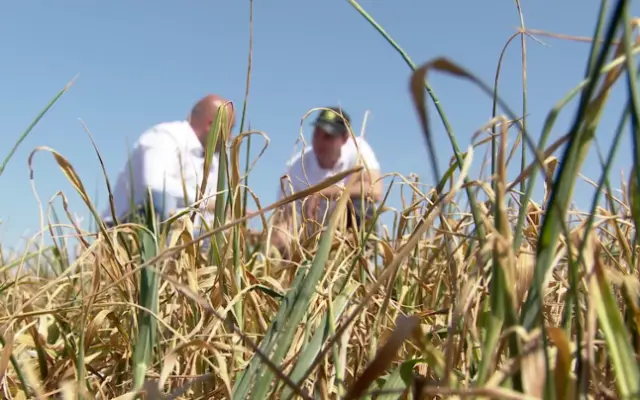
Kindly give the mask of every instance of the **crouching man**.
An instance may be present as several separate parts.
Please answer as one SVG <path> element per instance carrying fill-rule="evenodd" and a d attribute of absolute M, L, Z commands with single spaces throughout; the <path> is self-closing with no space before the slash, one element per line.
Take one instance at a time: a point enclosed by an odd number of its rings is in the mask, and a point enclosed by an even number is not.
<path fill-rule="evenodd" d="M 353 138 L 350 133 L 350 117 L 344 112 L 336 107 L 322 109 L 313 124 L 314 128 L 311 146 L 303 150 L 287 162 L 285 174 L 291 182 L 282 181 L 278 188 L 279 197 L 283 198 L 317 184 L 335 175 L 360 165 L 365 166 L 362 170 L 325 189 L 295 203 L 298 224 L 303 220 L 309 234 L 327 225 L 338 200 L 345 189 L 347 180 L 354 180 L 349 187 L 349 195 L 354 208 L 348 205 L 347 228 L 352 227 L 352 222 L 355 218 L 356 228 L 373 217 L 374 207 L 382 199 L 382 182 L 380 178 L 380 165 L 370 145 L 361 137 Z M 293 211 L 290 204 L 275 211 L 271 243 L 277 248 L 285 258 L 290 258 L 290 234 L 293 228 Z M 361 213 L 363 202 L 365 213 Z"/>
<path fill-rule="evenodd" d="M 220 96 L 212 94 L 201 98 L 193 107 L 187 120 L 167 122 L 156 125 L 144 132 L 135 143 L 131 157 L 126 162 L 118 176 L 114 189 L 113 198 L 116 218 L 121 222 L 132 222 L 144 217 L 144 207 L 149 201 L 147 191 L 150 191 L 156 214 L 160 220 L 164 220 L 181 209 L 189 208 L 196 199 L 203 177 L 205 164 L 205 151 L 214 123 L 218 117 L 221 122 L 220 130 L 227 130 L 225 137 L 229 137 L 235 122 L 235 115 L 233 104 Z M 217 188 L 218 168 L 218 153 L 225 150 L 225 144 L 219 139 L 209 167 L 205 199 L 198 207 L 205 214 L 213 214 L 215 209 L 215 192 Z M 107 206 L 103 213 L 102 217 L 108 227 L 116 224 L 113 218 L 111 207 Z"/>

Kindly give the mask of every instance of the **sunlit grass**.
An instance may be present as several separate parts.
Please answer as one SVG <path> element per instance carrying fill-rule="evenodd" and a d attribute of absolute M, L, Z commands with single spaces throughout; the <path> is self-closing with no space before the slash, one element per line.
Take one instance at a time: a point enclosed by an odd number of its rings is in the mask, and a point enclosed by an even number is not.
<path fill-rule="evenodd" d="M 283 263 L 276 253 L 255 244 L 269 239 L 269 213 L 355 172 L 357 168 L 274 204 L 263 205 L 249 188 L 251 136 L 267 138 L 265 134 L 244 129 L 244 106 L 239 135 L 229 139 L 215 122 L 207 158 L 219 140 L 229 143 L 229 152 L 221 157 L 215 220 L 202 237 L 195 237 L 192 212 L 172 217 L 170 230 L 156 223 L 151 211 L 138 222 L 107 231 L 72 165 L 53 149 L 37 148 L 28 159 L 49 152 L 96 219 L 96 232 L 84 233 L 64 207 L 80 250 L 77 258 L 68 252 L 71 239 L 63 234 L 57 214 L 42 223 L 54 246 L 44 248 L 38 238 L 23 255 L 2 252 L 0 270 L 0 389 L 3 398 L 133 398 L 146 393 L 147 398 L 373 398 L 380 399 L 454 397 L 495 398 L 640 398 L 640 313 L 636 231 L 640 218 L 640 169 L 634 167 L 621 195 L 613 189 L 608 177 L 624 134 L 633 133 L 634 166 L 640 158 L 640 106 L 634 61 L 640 50 L 640 41 L 632 35 L 638 23 L 629 17 L 629 1 L 602 2 L 585 71 L 576 71 L 576 88 L 551 107 L 537 144 L 526 125 L 526 81 L 522 116 L 501 101 L 497 81 L 493 88 L 450 59 L 439 57 L 419 67 L 355 0 L 348 0 L 400 54 L 414 71 L 407 87 L 427 142 L 432 186 L 415 177 L 389 173 L 403 183 L 403 207 L 382 230 L 346 231 L 343 225 L 348 199 L 343 197 L 321 237 L 302 238 L 293 246 L 293 263 Z M 446 109 L 427 80 L 437 71 L 471 82 L 493 101 L 494 118 L 481 128 L 468 149 L 461 149 L 447 120 Z M 629 97 L 617 127 L 603 130 L 615 138 L 601 159 L 602 175 L 590 181 L 597 190 L 590 209 L 581 212 L 569 208 L 582 164 L 596 134 L 613 85 L 625 85 Z M 433 100 L 452 147 L 450 168 L 440 172 L 427 103 Z M 552 144 L 546 144 L 556 119 L 573 98 L 579 100 L 569 132 Z M 509 182 L 506 172 L 516 145 L 533 152 L 533 160 L 521 159 L 519 177 Z M 490 150 L 490 179 L 476 174 L 471 167 L 486 147 Z M 250 218 L 257 218 L 265 229 L 258 237 L 246 227 Z M 536 202 L 531 196 L 541 174 L 545 197 Z M 16 145 L 0 168 L 0 174 L 15 152 Z M 242 160 L 239 149 L 246 143 L 246 160 Z M 250 94 L 250 55 L 246 96 Z M 506 142 L 516 134 L 518 138 L 510 149 Z"/>

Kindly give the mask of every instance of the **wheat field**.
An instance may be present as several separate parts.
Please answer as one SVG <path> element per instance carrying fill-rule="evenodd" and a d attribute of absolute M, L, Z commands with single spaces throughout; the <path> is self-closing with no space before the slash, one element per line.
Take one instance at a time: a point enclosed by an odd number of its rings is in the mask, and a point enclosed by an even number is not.
<path fill-rule="evenodd" d="M 594 16 L 594 31 L 584 76 L 576 72 L 576 87 L 551 107 L 536 144 L 522 119 L 527 109 L 514 111 L 501 99 L 499 90 L 448 58 L 436 58 L 419 67 L 355 0 L 348 1 L 414 70 L 407 85 L 427 143 L 425 150 L 434 177 L 394 176 L 404 182 L 403 209 L 379 229 L 345 230 L 347 197 L 340 200 L 327 228 L 314 237 L 299 236 L 293 246 L 293 259 L 285 263 L 270 246 L 270 211 L 298 199 L 303 193 L 264 206 L 246 184 L 251 132 L 243 130 L 243 113 L 239 136 L 215 135 L 208 156 L 218 140 L 229 142 L 229 154 L 221 153 L 216 218 L 202 236 L 196 236 L 190 213 L 179 214 L 159 226 L 151 212 L 138 222 L 105 229 L 73 165 L 53 149 L 47 149 L 92 212 L 97 222 L 90 233 L 73 224 L 70 213 L 45 227 L 54 244 L 11 255 L 0 247 L 0 394 L 5 399 L 281 399 L 383 399 L 482 398 L 490 399 L 640 398 L 640 295 L 636 231 L 639 221 L 640 100 L 635 59 L 640 50 L 638 20 L 629 15 L 630 0 L 618 0 Z M 473 145 L 461 150 L 429 82 L 433 71 L 455 76 L 485 91 L 494 106 L 494 118 L 481 128 Z M 624 86 L 627 97 L 618 126 L 610 128 L 614 143 L 601 160 L 602 174 L 591 182 L 596 189 L 590 210 L 571 209 L 574 187 L 614 85 Z M 625 133 L 633 135 L 634 166 L 624 187 L 613 189 L 608 177 Z M 450 168 L 439 171 L 431 128 L 436 119 L 446 127 L 452 150 Z M 547 141 L 558 115 L 572 99 L 580 101 L 567 134 L 551 144 Z M 0 169 L 0 174 L 35 123 L 71 88 L 68 84 L 26 130 Z M 485 177 L 474 176 L 470 165 L 486 148 L 490 170 Z M 513 182 L 507 179 L 507 166 L 519 162 L 520 174 Z M 510 155 L 519 146 L 533 156 L 514 161 Z M 504 45 L 525 45 L 523 29 Z M 543 184 L 545 196 L 537 202 L 531 197 L 535 186 Z M 73 227 L 75 238 L 60 234 L 62 223 Z M 248 220 L 259 220 L 262 231 L 249 230 Z M 317 191 L 333 183 L 331 179 L 308 190 Z M 435 103 L 436 115 L 428 114 L 428 102 Z M 390 211 L 382 204 L 375 217 Z M 246 161 L 239 149 L 247 143 Z"/>

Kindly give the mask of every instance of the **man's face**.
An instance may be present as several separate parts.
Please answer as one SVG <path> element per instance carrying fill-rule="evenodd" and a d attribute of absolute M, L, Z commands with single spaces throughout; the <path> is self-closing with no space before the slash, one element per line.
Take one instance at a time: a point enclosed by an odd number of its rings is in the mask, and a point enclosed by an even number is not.
<path fill-rule="evenodd" d="M 345 143 L 348 137 L 348 134 L 338 135 L 330 135 L 320 127 L 316 126 L 313 133 L 312 142 L 313 150 L 320 164 L 325 167 L 334 165 L 338 160 L 340 156 L 342 147 Z"/>

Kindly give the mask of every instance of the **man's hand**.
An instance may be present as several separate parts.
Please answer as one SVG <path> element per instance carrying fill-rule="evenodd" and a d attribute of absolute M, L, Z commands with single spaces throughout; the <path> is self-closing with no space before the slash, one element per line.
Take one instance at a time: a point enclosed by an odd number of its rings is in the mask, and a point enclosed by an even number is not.
<path fill-rule="evenodd" d="M 272 229 L 271 244 L 277 249 L 284 259 L 289 259 L 291 255 L 291 245 L 284 232 L 278 229 Z"/>
<path fill-rule="evenodd" d="M 281 254 L 282 258 L 286 260 L 290 258 L 291 252 L 291 244 L 285 232 L 279 227 L 274 227 L 271 234 L 270 246 L 274 247 Z M 261 244 L 259 245 L 265 246 L 266 244 L 265 240 L 266 236 L 264 232 L 248 229 L 245 235 L 246 240 L 252 245 Z"/>
<path fill-rule="evenodd" d="M 204 203 L 204 208 L 203 206 L 204 211 L 214 214 L 216 205 L 215 200 L 211 199 L 207 199 Z"/>
<path fill-rule="evenodd" d="M 342 194 L 345 189 L 343 186 L 333 185 L 329 186 L 316 194 L 322 197 L 325 197 L 330 200 L 337 200 Z"/>
<path fill-rule="evenodd" d="M 320 191 L 308 196 L 304 201 L 302 213 L 303 212 L 305 218 L 309 220 L 318 221 L 318 218 L 323 218 L 318 215 L 320 203 L 322 201 L 337 201 L 345 189 L 344 187 L 336 185 L 332 185 Z"/>
<path fill-rule="evenodd" d="M 318 192 L 307 197 L 304 202 L 303 207 L 303 214 L 306 219 L 315 219 L 318 211 L 321 197 Z"/>
<path fill-rule="evenodd" d="M 344 190 L 344 187 L 336 185 L 332 185 L 326 188 L 307 197 L 304 202 L 303 212 L 304 216 L 308 219 L 316 219 L 319 208 L 320 202 L 322 200 L 336 201 L 342 194 Z"/>
<path fill-rule="evenodd" d="M 352 198 L 356 198 L 360 199 L 362 195 L 375 203 L 381 201 L 383 196 L 383 189 L 382 182 L 380 179 L 380 172 L 376 170 L 370 170 L 369 172 L 363 171 L 352 176 L 352 181 L 349 185 L 348 196 Z M 327 197 L 337 200 L 346 188 L 333 185 L 326 189 Z"/>

